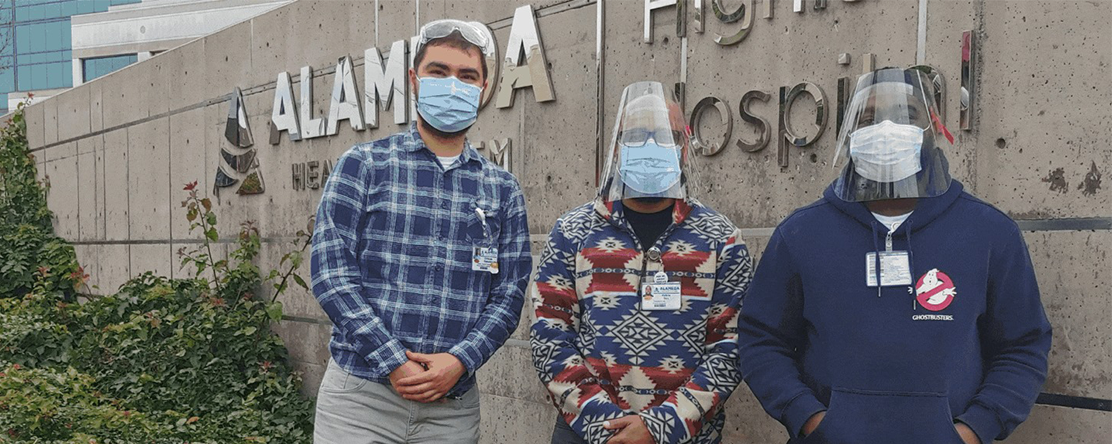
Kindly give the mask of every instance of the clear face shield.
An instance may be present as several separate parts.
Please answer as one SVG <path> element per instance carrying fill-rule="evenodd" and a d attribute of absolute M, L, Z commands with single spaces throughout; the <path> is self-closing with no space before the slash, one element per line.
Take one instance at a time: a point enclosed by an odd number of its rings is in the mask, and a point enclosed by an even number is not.
<path fill-rule="evenodd" d="M 664 89 L 660 83 L 647 81 L 631 84 L 624 89 L 620 104 L 599 193 L 606 202 L 632 198 L 666 198 L 685 199 L 689 197 L 693 176 L 691 172 L 693 159 L 683 112 L 674 97 Z"/>
<path fill-rule="evenodd" d="M 933 85 L 922 72 L 912 69 L 885 68 L 860 76 L 838 138 L 834 162 L 834 167 L 845 166 L 834 185 L 834 193 L 844 201 L 857 202 L 894 199 L 934 197 L 945 193 L 951 182 L 946 158 L 936 144 L 941 124 L 938 120 Z"/>

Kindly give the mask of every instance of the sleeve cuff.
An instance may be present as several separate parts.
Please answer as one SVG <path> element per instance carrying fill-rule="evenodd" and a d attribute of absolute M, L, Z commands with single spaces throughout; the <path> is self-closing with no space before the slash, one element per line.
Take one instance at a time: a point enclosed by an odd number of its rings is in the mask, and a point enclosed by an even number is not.
<path fill-rule="evenodd" d="M 789 433 L 793 438 L 801 436 L 802 429 L 808 419 L 815 414 L 828 409 L 809 391 L 796 396 L 783 411 L 780 421 L 788 429 Z"/>
<path fill-rule="evenodd" d="M 463 365 L 465 369 L 465 375 L 460 378 L 462 380 L 471 375 L 477 370 L 478 365 L 478 361 L 471 356 L 467 351 L 467 348 L 463 342 L 452 347 L 448 351 L 448 353 L 456 357 Z"/>
<path fill-rule="evenodd" d="M 978 404 L 973 404 L 962 414 L 955 419 L 970 427 L 976 434 L 982 443 L 992 442 L 1003 431 L 996 414 L 992 411 Z"/>
<path fill-rule="evenodd" d="M 362 350 L 367 363 L 375 366 L 380 374 L 385 377 L 408 361 L 405 347 L 398 339 L 393 339 L 372 350 Z"/>

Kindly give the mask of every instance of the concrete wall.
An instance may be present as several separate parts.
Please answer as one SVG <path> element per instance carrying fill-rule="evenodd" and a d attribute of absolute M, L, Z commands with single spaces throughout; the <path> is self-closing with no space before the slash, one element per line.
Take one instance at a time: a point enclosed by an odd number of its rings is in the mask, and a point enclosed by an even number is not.
<path fill-rule="evenodd" d="M 713 34 L 733 34 L 739 25 L 719 23 L 707 7 L 705 33 L 696 33 L 689 7 L 687 50 L 676 33 L 676 9 L 668 6 L 653 13 L 654 43 L 641 42 L 644 1 L 624 0 L 605 2 L 604 85 L 598 85 L 595 53 L 598 4 L 589 0 L 546 0 L 534 2 L 557 101 L 536 104 L 530 91 L 519 91 L 513 108 L 485 108 L 471 134 L 475 141 L 512 138 L 512 168 L 526 189 L 533 240 L 542 241 L 558 214 L 593 197 L 601 98 L 603 138 L 607 140 L 621 89 L 629 82 L 650 79 L 672 84 L 687 75 L 687 112 L 703 97 L 714 95 L 727 102 L 735 115 L 731 145 L 716 156 L 699 158 L 703 201 L 722 211 L 744 228 L 751 248 L 759 256 L 774 225 L 794 208 L 816 199 L 835 173 L 832 167 L 838 77 L 858 75 L 864 53 L 875 53 L 877 66 L 916 64 L 920 7 L 925 7 L 925 60 L 943 73 L 949 89 L 945 122 L 958 139 L 947 151 L 953 174 L 975 194 L 999 206 L 1023 224 L 1055 335 L 1046 393 L 1107 400 L 1112 398 L 1112 379 L 1108 272 L 1112 263 L 1112 193 L 1101 179 L 1112 167 L 1111 3 L 1107 0 L 1085 1 L 954 0 L 829 2 L 826 10 L 793 13 L 791 1 L 775 1 L 771 20 L 754 16 L 750 36 L 737 46 L 718 47 Z M 391 42 L 414 35 L 419 22 L 444 17 L 463 17 L 490 23 L 504 52 L 514 9 L 528 1 L 324 1 L 300 0 L 29 107 L 29 135 L 41 172 L 51 183 L 49 199 L 59 234 L 73 241 L 100 292 L 111 292 L 128 278 L 147 270 L 181 276 L 173 252 L 194 242 L 179 206 L 183 184 L 197 179 L 202 190 L 212 191 L 231 90 L 242 88 L 266 189 L 262 195 L 238 196 L 228 187 L 217 198 L 221 227 L 228 236 L 241 221 L 255 220 L 265 238 L 260 267 L 273 268 L 316 206 L 321 190 L 293 190 L 291 164 L 336 158 L 351 145 L 398 131 L 389 112 L 381 112 L 381 128 L 356 133 L 344 122 L 337 136 L 269 146 L 267 136 L 276 73 L 314 66 L 316 116 L 327 114 L 332 68 L 340 55 L 354 57 L 357 83 L 363 88 L 363 50 L 373 45 L 386 52 Z M 529 363 L 528 312 L 514 337 L 479 374 L 484 403 L 483 440 L 492 443 L 538 443 L 556 417 Z M 749 154 L 732 145 L 736 139 L 755 140 L 755 130 L 738 117 L 738 101 L 747 90 L 762 90 L 774 96 L 768 103 L 755 102 L 750 109 L 777 129 L 777 88 L 806 81 L 822 86 L 828 98 L 827 128 L 814 146 L 790 149 L 786 169 L 777 164 L 776 133 L 765 150 Z M 313 395 L 327 359 L 328 321 L 311 295 L 295 289 L 282 298 L 289 318 L 276 327 L 306 378 L 306 393 Z M 1108 443 L 1112 413 L 1040 404 L 1009 443 Z M 765 415 L 744 386 L 729 400 L 728 442 L 776 443 L 787 440 L 781 427 Z M 969 28 L 981 38 L 975 129 L 958 130 L 960 36 Z M 815 105 L 804 97 L 789 118 L 795 128 L 807 130 Z M 722 132 L 714 111 L 700 124 L 706 135 Z M 840 53 L 851 53 L 850 65 L 836 63 Z M 727 0 L 730 11 L 741 1 Z"/>

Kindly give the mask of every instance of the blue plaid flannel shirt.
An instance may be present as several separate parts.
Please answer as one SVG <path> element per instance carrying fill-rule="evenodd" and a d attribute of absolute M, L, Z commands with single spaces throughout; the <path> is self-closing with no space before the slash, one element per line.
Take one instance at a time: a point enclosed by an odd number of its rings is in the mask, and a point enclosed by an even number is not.
<path fill-rule="evenodd" d="M 408 131 L 352 147 L 338 160 L 323 190 L 312 241 L 312 287 L 314 295 L 334 324 L 330 344 L 331 357 L 346 371 L 365 379 L 389 385 L 388 374 L 407 361 L 406 350 L 422 353 L 450 353 L 459 359 L 467 371 L 447 395 L 457 398 L 475 385 L 475 373 L 509 337 L 517 327 L 532 263 L 524 195 L 515 177 L 480 155 L 468 142 L 456 163 L 445 169 L 411 124 Z M 499 274 L 472 270 L 473 246 L 497 246 Z M 477 210 L 481 209 L 485 219 L 485 227 Z"/>

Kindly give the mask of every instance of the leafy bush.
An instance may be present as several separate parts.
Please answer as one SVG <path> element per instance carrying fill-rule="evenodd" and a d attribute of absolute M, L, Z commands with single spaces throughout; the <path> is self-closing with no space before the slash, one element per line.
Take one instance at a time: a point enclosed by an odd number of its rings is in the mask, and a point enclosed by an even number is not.
<path fill-rule="evenodd" d="M 38 181 L 34 158 L 30 152 L 26 136 L 26 124 L 23 111 L 24 105 L 20 104 L 10 118 L 6 126 L 0 129 L 0 227 L 8 227 L 26 224 L 48 229 L 51 227 L 52 214 L 47 207 L 45 191 Z"/>
<path fill-rule="evenodd" d="M 189 196 L 183 204 L 189 220 L 205 237 L 194 251 L 179 251 L 183 267 L 192 265 L 194 278 L 170 279 L 147 273 L 127 281 L 114 295 L 92 298 L 84 303 L 73 302 L 74 289 L 86 280 L 63 239 L 48 240 L 34 250 L 35 241 L 27 240 L 28 248 L 14 247 L 22 256 L 0 253 L 0 268 L 7 257 L 21 265 L 0 273 L 0 279 L 24 269 L 33 270 L 14 286 L 0 280 L 0 443 L 245 443 L 308 443 L 311 439 L 313 403 L 299 394 L 301 379 L 290 366 L 286 347 L 269 327 L 282 317 L 282 306 L 276 299 L 290 280 L 303 286 L 304 282 L 296 273 L 308 243 L 308 232 L 299 232 L 298 248 L 281 259 L 284 270 L 273 270 L 264 277 L 254 262 L 261 246 L 258 230 L 250 223 L 244 224 L 227 259 L 213 257 L 211 244 L 219 239 L 210 202 L 196 194 L 196 183 L 186 186 Z M 13 225 L 0 222 L 0 235 L 6 238 L 53 237 L 49 228 L 25 221 Z M 258 296 L 268 281 L 274 294 Z"/>
<path fill-rule="evenodd" d="M 26 126 L 21 103 L 4 128 L 0 129 L 0 245 L 6 246 L 0 250 L 0 297 L 19 297 L 29 292 L 36 281 L 42 279 L 47 289 L 61 291 L 70 301 L 84 282 L 84 273 L 78 266 L 73 248 L 64 240 L 54 234 L 51 221 L 53 216 L 46 203 L 45 191 L 37 179 L 36 167 L 26 139 Z"/>
<path fill-rule="evenodd" d="M 43 291 L 43 285 L 19 299 L 0 300 L 0 362 L 11 365 L 0 374 L 0 428 L 0 443 L 10 439 L 25 442 L 92 438 L 104 442 L 308 442 L 311 435 L 312 403 L 299 395 L 300 378 L 288 364 L 288 355 L 282 340 L 269 330 L 270 323 L 281 319 L 281 303 L 252 295 L 263 282 L 257 269 L 243 265 L 254 259 L 259 241 L 258 232 L 246 228 L 233 255 L 234 261 L 215 281 L 223 285 L 214 289 L 207 280 L 199 278 L 173 280 L 146 273 L 127 282 L 116 294 L 77 304 L 66 303 L 59 292 Z"/>

